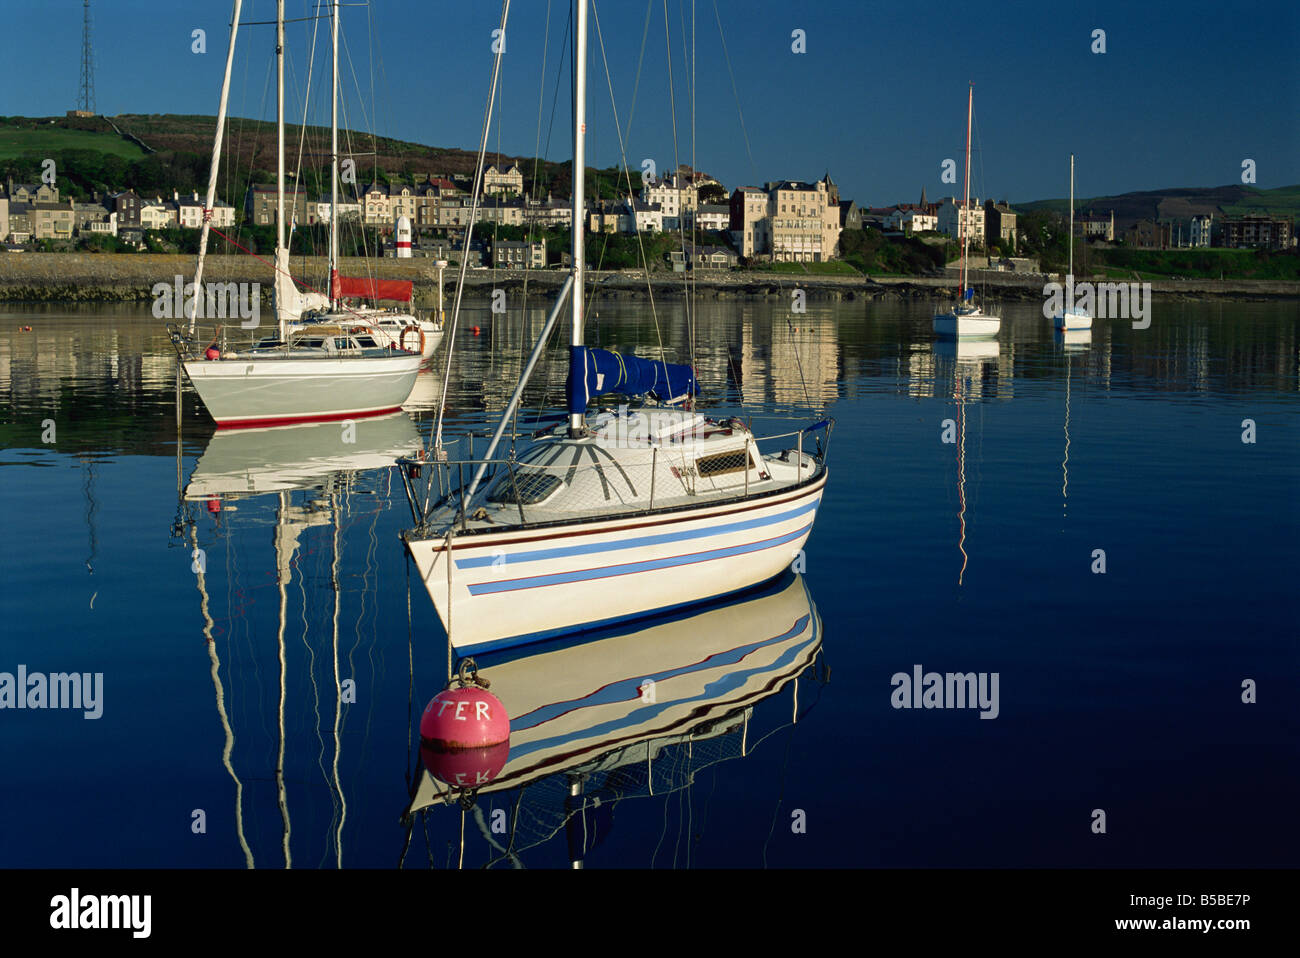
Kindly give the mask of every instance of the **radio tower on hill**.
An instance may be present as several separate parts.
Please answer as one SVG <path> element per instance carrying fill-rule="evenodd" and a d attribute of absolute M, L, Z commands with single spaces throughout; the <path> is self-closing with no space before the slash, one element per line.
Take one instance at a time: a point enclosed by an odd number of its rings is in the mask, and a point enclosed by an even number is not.
<path fill-rule="evenodd" d="M 80 87 L 78 99 L 78 109 L 92 115 L 96 112 L 91 37 L 90 0 L 83 0 L 84 13 L 83 18 L 83 37 L 80 76 Z"/>

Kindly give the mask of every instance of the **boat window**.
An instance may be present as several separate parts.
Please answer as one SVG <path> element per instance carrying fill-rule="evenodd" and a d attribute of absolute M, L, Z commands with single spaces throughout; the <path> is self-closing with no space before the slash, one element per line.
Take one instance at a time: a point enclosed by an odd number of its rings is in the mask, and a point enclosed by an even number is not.
<path fill-rule="evenodd" d="M 518 471 L 512 476 L 508 473 L 501 478 L 496 487 L 488 497 L 488 502 L 508 504 L 533 505 L 548 499 L 562 484 L 562 480 L 558 476 L 543 472 L 528 472 Z"/>
<path fill-rule="evenodd" d="M 296 341 L 295 345 L 300 347 L 313 348 L 322 348 L 324 345 L 324 340 L 319 338 L 315 338 L 311 339 L 301 339 Z"/>
<path fill-rule="evenodd" d="M 752 467 L 753 463 L 749 456 L 748 448 L 713 455 L 697 459 L 695 465 L 699 477 L 711 477 L 745 471 L 747 467 Z"/>
<path fill-rule="evenodd" d="M 337 337 L 333 339 L 334 344 L 334 348 L 338 350 L 344 350 L 352 348 L 355 348 L 351 341 L 345 337 Z"/>

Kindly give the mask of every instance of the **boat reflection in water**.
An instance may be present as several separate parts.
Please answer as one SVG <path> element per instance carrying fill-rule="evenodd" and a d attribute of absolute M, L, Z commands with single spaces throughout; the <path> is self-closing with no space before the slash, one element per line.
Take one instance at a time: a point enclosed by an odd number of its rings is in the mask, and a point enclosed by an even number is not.
<path fill-rule="evenodd" d="M 351 658 L 361 641 L 362 621 L 358 618 L 355 644 L 339 653 L 343 631 L 340 576 L 343 550 L 340 523 L 351 514 L 354 491 L 373 504 L 376 483 L 391 482 L 388 466 L 421 448 L 418 430 L 405 413 L 374 419 L 237 431 L 216 431 L 183 489 L 173 536 L 191 549 L 216 710 L 225 737 L 220 759 L 234 786 L 234 827 L 246 868 L 266 863 L 266 850 L 258 850 L 257 792 L 248 797 L 253 827 L 245 828 L 245 792 L 273 776 L 281 823 L 279 847 L 271 857 L 274 867 L 293 867 L 295 841 L 300 859 L 309 840 L 293 835 L 291 807 L 308 816 L 308 836 L 322 820 L 312 768 L 301 769 L 303 749 L 288 749 L 290 774 L 286 775 L 286 717 L 294 727 L 311 708 L 319 747 L 319 764 L 330 800 L 323 854 L 307 854 L 308 865 L 343 864 L 343 835 L 349 809 L 340 764 L 347 707 L 343 676 L 356 674 Z M 265 523 L 264 506 L 274 506 L 273 544 L 277 598 L 276 650 L 279 670 L 275 764 L 271 765 L 258 737 L 264 732 L 258 652 L 249 653 L 232 640 L 236 634 L 255 634 L 259 625 L 253 600 L 237 572 L 225 567 L 250 532 L 260 542 Z M 301 676 L 290 670 L 287 634 L 300 633 L 312 693 L 309 705 Z M 300 566 L 302 558 L 328 538 L 329 575 L 323 578 Z M 217 524 L 214 537 L 199 541 L 199 501 Z M 379 586 L 368 554 L 363 581 Z M 224 608 L 210 584 L 213 579 L 226 590 Z M 368 507 L 372 541 L 380 510 Z M 236 726 L 251 740 L 236 751 Z M 307 589 L 329 591 L 332 608 Z M 329 649 L 315 637 L 328 629 Z M 252 515 L 241 516 L 236 501 L 248 506 Z M 302 537 L 317 526 L 315 543 Z M 214 551 L 211 571 L 205 553 Z"/>
<path fill-rule="evenodd" d="M 413 421 L 403 412 L 378 418 L 236 431 L 220 430 L 214 433 L 195 467 L 183 496 L 190 501 L 245 494 L 258 495 L 266 493 L 318 487 L 330 476 L 391 467 L 399 457 L 410 455 L 421 449 L 421 440 Z"/>
<path fill-rule="evenodd" d="M 727 759 L 744 757 L 775 730 L 793 725 L 812 706 L 825 679 L 816 665 L 822 645 L 821 621 L 802 577 L 789 572 L 762 587 L 709 605 L 600 633 L 588 642 L 531 646 L 526 655 L 475 656 L 478 667 L 512 720 L 508 760 L 489 783 L 473 791 L 453 789 L 423 770 L 403 820 L 410 832 L 419 813 L 436 814 L 429 806 L 461 802 L 466 844 L 481 834 L 487 867 L 503 863 L 524 868 L 523 856 L 534 848 L 543 865 L 556 860 L 556 850 L 543 848 L 563 831 L 568 837 L 568 861 L 577 868 L 608 832 L 617 803 L 632 798 L 669 795 L 689 789 L 700 771 Z M 466 846 L 461 844 L 460 865 L 465 866 Z"/>

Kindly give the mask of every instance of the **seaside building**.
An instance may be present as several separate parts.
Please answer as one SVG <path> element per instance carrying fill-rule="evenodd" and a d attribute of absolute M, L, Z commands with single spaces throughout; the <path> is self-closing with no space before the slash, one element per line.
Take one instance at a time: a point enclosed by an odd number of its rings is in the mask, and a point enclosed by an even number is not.
<path fill-rule="evenodd" d="M 277 190 L 275 186 L 258 185 L 249 187 L 245 201 L 245 221 L 251 225 L 275 225 L 278 207 Z M 290 221 L 302 224 L 308 224 L 308 194 L 305 187 L 285 187 L 285 201 L 286 213 Z M 142 218 L 136 222 L 145 225 Z"/>
<path fill-rule="evenodd" d="M 1210 214 L 1203 214 L 1192 217 L 1190 225 L 1190 247 L 1195 248 L 1207 248 L 1211 246 L 1211 235 L 1214 217 Z"/>
<path fill-rule="evenodd" d="M 1102 240 L 1114 243 L 1116 235 L 1113 209 L 1105 216 L 1087 212 L 1082 215 L 1076 215 L 1074 229 L 1076 238 L 1089 241 L 1096 240 Z"/>
<path fill-rule="evenodd" d="M 970 206 L 964 209 L 951 196 L 944 199 L 939 208 L 937 218 L 937 228 L 960 242 L 967 236 L 971 245 L 978 247 L 983 245 L 986 232 L 986 213 L 978 198 L 972 198 Z"/>
<path fill-rule="evenodd" d="M 483 184 L 483 195 L 490 195 L 506 193 L 518 195 L 523 194 L 523 175 L 517 165 L 511 165 L 508 170 L 503 171 L 493 164 L 484 171 Z"/>
<path fill-rule="evenodd" d="M 1230 248 L 1256 248 L 1280 250 L 1294 246 L 1292 224 L 1288 219 L 1270 217 L 1265 215 L 1251 214 L 1246 216 L 1226 218 L 1223 224 L 1223 246 Z"/>
<path fill-rule="evenodd" d="M 1001 203 L 997 203 L 990 199 L 985 202 L 985 241 L 987 246 L 996 241 L 1010 242 L 1014 251 L 1016 241 L 1016 229 L 1017 215 L 1005 200 Z"/>
<path fill-rule="evenodd" d="M 1133 224 L 1124 234 L 1124 241 L 1130 248 L 1143 249 L 1163 250 L 1171 247 L 1173 243 L 1172 225 L 1168 223 L 1162 223 L 1149 219 L 1142 219 Z"/>
<path fill-rule="evenodd" d="M 530 269 L 541 269 L 546 267 L 546 253 L 545 244 L 541 242 L 497 241 L 492 244 L 492 267 L 497 268 Z"/>

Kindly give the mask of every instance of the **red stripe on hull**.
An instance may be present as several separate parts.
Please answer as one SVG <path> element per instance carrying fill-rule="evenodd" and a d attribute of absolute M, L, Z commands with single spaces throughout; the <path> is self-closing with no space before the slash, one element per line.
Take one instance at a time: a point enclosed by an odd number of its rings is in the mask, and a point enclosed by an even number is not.
<path fill-rule="evenodd" d="M 363 419 L 386 415 L 401 410 L 401 405 L 360 413 L 342 413 L 319 415 L 230 420 L 218 421 L 218 429 L 230 429 L 264 427 L 307 423 Z"/>

